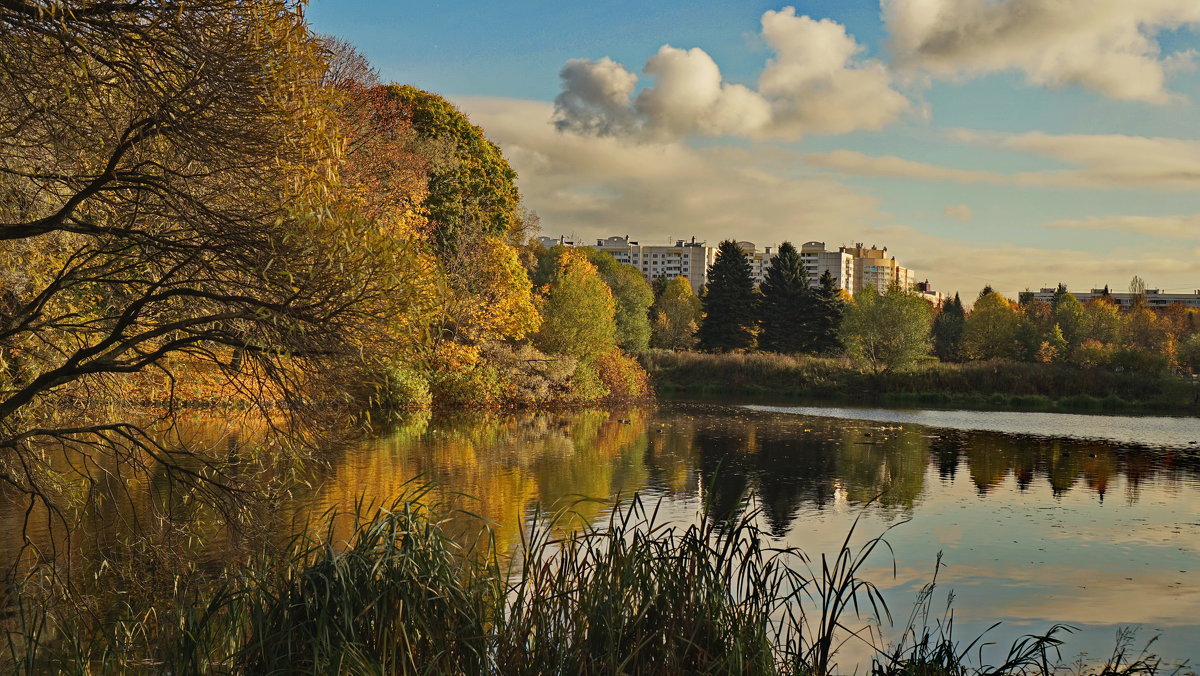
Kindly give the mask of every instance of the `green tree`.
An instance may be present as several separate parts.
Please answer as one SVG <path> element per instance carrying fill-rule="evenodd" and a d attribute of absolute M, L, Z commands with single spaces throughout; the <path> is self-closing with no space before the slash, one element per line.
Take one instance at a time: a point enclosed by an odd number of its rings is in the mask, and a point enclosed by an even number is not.
<path fill-rule="evenodd" d="M 1038 361 L 1045 363 L 1065 361 L 1070 349 L 1070 345 L 1063 332 L 1060 326 L 1056 323 L 1041 344 L 1038 355 Z"/>
<path fill-rule="evenodd" d="M 554 354 L 564 354 L 583 360 L 594 358 L 613 349 L 616 345 L 615 303 L 610 289 L 600 276 L 595 266 L 588 260 L 586 252 L 568 248 L 558 259 L 559 268 L 541 305 L 543 321 L 540 331 L 535 338 L 535 345 L 543 351 Z"/>
<path fill-rule="evenodd" d="M 617 345 L 626 352 L 641 352 L 649 346 L 651 330 L 648 309 L 655 299 L 650 285 L 638 269 L 630 265 L 620 263 L 610 254 L 588 246 L 577 249 L 582 251 L 593 265 L 612 292 L 616 308 Z M 561 257 L 569 248 L 556 244 L 548 250 L 540 247 L 532 272 L 533 283 L 538 286 L 552 283 L 561 269 Z"/>
<path fill-rule="evenodd" d="M 1193 373 L 1200 373 L 1200 334 L 1195 334 L 1180 343 L 1177 350 L 1177 359 L 1180 365 L 1188 369 Z"/>
<path fill-rule="evenodd" d="M 702 303 L 693 293 L 690 282 L 685 277 L 677 277 L 666 281 L 661 292 L 656 299 L 651 309 L 652 321 L 651 346 L 668 349 L 689 349 L 696 345 L 696 334 L 702 310 Z"/>
<path fill-rule="evenodd" d="M 1057 296 L 1052 306 L 1052 321 L 1060 328 L 1062 335 L 1071 349 L 1081 343 L 1086 337 L 1086 326 L 1085 309 L 1075 296 L 1064 289 L 1062 293 Z"/>
<path fill-rule="evenodd" d="M 858 294 L 847 312 L 841 328 L 841 337 L 848 354 L 856 360 L 865 363 L 875 372 L 905 368 L 930 353 L 930 328 L 932 311 L 929 303 L 918 295 L 894 285 L 881 295 L 869 286 Z"/>
<path fill-rule="evenodd" d="M 804 266 L 798 252 L 791 243 L 784 241 L 772 258 L 764 280 L 759 287 L 761 298 L 758 305 L 761 331 L 758 338 L 759 347 L 764 350 L 783 353 L 792 353 L 807 350 L 810 337 L 805 325 L 812 321 L 813 300 Z"/>
<path fill-rule="evenodd" d="M 944 361 L 958 361 L 962 359 L 962 336 L 965 324 L 966 313 L 957 292 L 953 299 L 945 302 L 935 317 L 932 328 L 934 352 L 937 357 Z"/>
<path fill-rule="evenodd" d="M 464 234 L 473 233 L 504 237 L 510 230 L 521 228 L 520 195 L 515 183 L 516 174 L 495 144 L 485 138 L 482 129 L 472 124 L 465 115 L 442 97 L 407 85 L 390 85 L 386 94 L 402 104 L 430 164 L 429 193 L 423 204 L 430 220 L 438 247 L 441 252 L 457 252 Z"/>
<path fill-rule="evenodd" d="M 640 271 L 632 265 L 619 263 L 610 253 L 587 247 L 588 256 L 612 291 L 616 305 L 617 345 L 625 352 L 634 353 L 644 351 L 649 345 L 651 330 L 648 310 L 654 299 L 652 288 Z"/>
<path fill-rule="evenodd" d="M 1014 358 L 1017 348 L 1016 341 L 1019 324 L 1019 317 L 1009 301 L 995 291 L 989 291 L 977 300 L 971 312 L 966 318 L 963 334 L 963 355 L 968 359 Z"/>
<path fill-rule="evenodd" d="M 754 329 L 757 297 L 749 263 L 743 251 L 735 241 L 727 240 L 720 244 L 713 264 L 708 270 L 708 280 L 702 298 L 705 315 L 699 329 L 700 346 L 705 350 L 716 351 L 727 351 L 752 348 L 756 342 Z"/>
<path fill-rule="evenodd" d="M 845 294 L 837 285 L 830 272 L 826 270 L 821 276 L 819 286 L 812 290 L 810 320 L 803 326 L 806 333 L 806 348 L 809 353 L 824 355 L 836 353 L 843 348 L 839 332 L 847 307 Z"/>

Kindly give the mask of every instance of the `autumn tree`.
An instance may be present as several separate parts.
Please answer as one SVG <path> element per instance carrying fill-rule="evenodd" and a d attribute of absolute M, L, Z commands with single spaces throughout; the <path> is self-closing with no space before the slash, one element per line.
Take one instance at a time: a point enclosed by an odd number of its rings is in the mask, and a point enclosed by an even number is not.
<path fill-rule="evenodd" d="M 521 227 L 520 195 L 515 183 L 516 175 L 498 147 L 484 136 L 483 130 L 473 124 L 458 110 L 442 97 L 407 85 L 386 86 L 386 95 L 400 104 L 431 161 L 428 196 L 424 202 L 438 248 L 443 252 L 456 252 L 464 245 L 463 236 L 473 233 L 503 237 L 511 230 Z"/>
<path fill-rule="evenodd" d="M 652 328 L 651 344 L 653 347 L 679 350 L 692 348 L 697 344 L 696 334 L 702 310 L 701 300 L 694 295 L 689 279 L 682 277 L 665 280 L 661 291 L 651 308 Z"/>
<path fill-rule="evenodd" d="M 795 247 L 789 242 L 783 242 L 772 258 L 764 280 L 760 285 L 759 322 L 761 329 L 758 340 L 760 349 L 774 352 L 793 353 L 807 350 L 810 342 L 806 324 L 812 321 L 813 301 L 805 268 Z"/>
<path fill-rule="evenodd" d="M 583 360 L 611 351 L 616 345 L 615 303 L 611 291 L 587 256 L 586 252 L 567 248 L 557 260 L 559 268 L 543 299 L 541 307 L 543 321 L 540 331 L 534 338 L 539 349 L 551 353 L 568 355 Z"/>
<path fill-rule="evenodd" d="M 757 298 L 750 266 L 742 249 L 735 241 L 727 240 L 720 243 L 713 265 L 708 270 L 708 280 L 702 298 L 704 316 L 698 332 L 700 347 L 712 351 L 729 351 L 753 347 L 755 343 L 755 326 Z"/>
<path fill-rule="evenodd" d="M 841 338 L 850 357 L 864 363 L 876 372 L 900 369 L 910 366 L 930 352 L 930 328 L 932 311 L 929 303 L 919 296 L 895 284 L 881 295 L 869 286 L 857 295 L 847 312 L 841 328 Z"/>
<path fill-rule="evenodd" d="M 354 340 L 412 297 L 390 262 L 402 254 L 364 220 L 344 214 L 330 201 L 342 151 L 330 93 L 319 85 L 325 66 L 321 42 L 310 35 L 296 4 L 282 0 L 200 0 L 188 3 L 106 3 L 19 1 L 0 5 L 0 259 L 6 264 L 0 289 L 0 350 L 7 367 L 0 377 L 0 481 L 47 501 L 41 456 L 32 450 L 50 443 L 99 449 L 138 447 L 140 453 L 123 455 L 183 479 L 199 477 L 120 413 L 79 422 L 62 415 L 68 401 L 75 406 L 129 395 L 130 374 L 155 374 L 170 387 L 207 364 L 232 390 L 284 414 L 308 409 L 313 415 L 274 418 L 278 426 L 293 429 L 319 418 L 337 392 L 323 390 L 335 365 L 358 359 Z"/>
<path fill-rule="evenodd" d="M 963 354 L 967 359 L 984 359 L 1013 358 L 1017 349 L 1016 340 L 1020 319 L 1012 304 L 1000 294 L 993 291 L 989 291 L 980 296 L 966 319 L 962 336 Z"/>
<path fill-rule="evenodd" d="M 1086 327 L 1085 309 L 1075 296 L 1064 289 L 1062 293 L 1056 296 L 1055 300 L 1052 304 L 1052 320 L 1059 328 L 1069 347 L 1072 348 L 1082 342 L 1085 337 Z"/>

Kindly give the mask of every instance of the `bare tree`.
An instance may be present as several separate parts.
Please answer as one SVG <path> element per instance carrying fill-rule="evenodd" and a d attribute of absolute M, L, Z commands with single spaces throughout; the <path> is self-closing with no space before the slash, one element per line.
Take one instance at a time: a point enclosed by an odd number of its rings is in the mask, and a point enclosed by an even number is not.
<path fill-rule="evenodd" d="M 127 399 L 130 374 L 153 373 L 169 384 L 196 364 L 209 364 L 234 388 L 271 414 L 281 429 L 297 433 L 308 416 L 288 415 L 339 393 L 315 388 L 326 384 L 330 365 L 355 358 L 355 336 L 394 307 L 398 289 L 372 232 L 330 206 L 340 149 L 332 107 L 320 82 L 325 73 L 326 44 L 312 36 L 293 0 L 209 0 L 128 2 L 81 0 L 2 0 L 0 4 L 0 482 L 54 507 L 46 478 L 54 473 L 38 450 L 50 444 L 120 454 L 144 467 L 161 467 L 188 481 L 220 486 L 222 477 L 176 457 L 127 416 L 75 415 L 97 400 Z"/>

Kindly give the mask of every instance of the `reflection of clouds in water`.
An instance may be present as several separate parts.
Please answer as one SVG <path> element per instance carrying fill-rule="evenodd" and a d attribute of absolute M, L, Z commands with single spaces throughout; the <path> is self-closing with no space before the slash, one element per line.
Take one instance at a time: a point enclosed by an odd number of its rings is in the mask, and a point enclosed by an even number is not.
<path fill-rule="evenodd" d="M 1142 445 L 1186 449 L 1200 437 L 1200 421 L 1191 417 L 1145 417 L 1026 412 L 948 410 L 907 410 L 809 406 L 791 407 L 747 405 L 750 410 L 832 418 L 842 420 L 923 425 L 927 427 L 971 431 L 982 431 L 1050 437 L 1105 440 Z"/>

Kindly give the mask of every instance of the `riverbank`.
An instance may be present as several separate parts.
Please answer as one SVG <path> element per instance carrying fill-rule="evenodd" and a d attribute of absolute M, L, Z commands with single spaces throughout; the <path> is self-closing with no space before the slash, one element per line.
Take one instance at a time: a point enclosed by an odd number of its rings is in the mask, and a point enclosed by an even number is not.
<path fill-rule="evenodd" d="M 997 360 L 960 363 L 927 362 L 905 371 L 874 373 L 861 370 L 844 358 L 797 357 L 773 354 L 713 354 L 690 352 L 648 351 L 639 358 L 659 396 L 738 396 L 810 402 L 996 410 L 1200 414 L 1200 383 L 1177 376 L 1112 371 L 1098 368 L 1086 369 L 1064 364 L 1038 364 Z"/>

